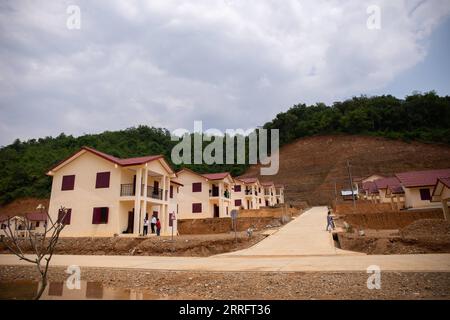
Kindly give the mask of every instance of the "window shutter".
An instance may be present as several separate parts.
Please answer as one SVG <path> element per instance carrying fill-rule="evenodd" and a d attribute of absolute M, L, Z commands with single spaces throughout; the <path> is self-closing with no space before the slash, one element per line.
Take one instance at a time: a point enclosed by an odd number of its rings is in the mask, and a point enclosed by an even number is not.
<path fill-rule="evenodd" d="M 421 200 L 431 200 L 431 198 L 430 189 L 420 189 L 420 194 Z"/>
<path fill-rule="evenodd" d="M 173 190 L 174 192 L 173 186 L 170 186 L 170 198 L 173 198 Z"/>
<path fill-rule="evenodd" d="M 201 192 L 202 190 L 202 183 L 193 183 L 192 186 L 192 192 Z"/>
<path fill-rule="evenodd" d="M 73 209 L 67 209 L 67 213 L 63 220 L 64 212 L 61 210 L 59 210 L 58 213 L 58 217 L 57 222 L 66 225 L 70 225 L 71 219 L 71 210 Z"/>
<path fill-rule="evenodd" d="M 92 224 L 99 224 L 101 215 L 101 208 L 95 208 L 94 207 L 93 212 Z"/>
<path fill-rule="evenodd" d="M 192 206 L 192 212 L 195 213 L 201 213 L 202 211 L 202 204 L 200 203 L 193 203 Z"/>
<path fill-rule="evenodd" d="M 99 172 L 98 174 L 97 172 L 96 183 L 96 188 L 109 188 L 110 184 L 110 172 Z"/>
<path fill-rule="evenodd" d="M 72 190 L 74 189 L 75 175 L 65 175 L 67 176 L 63 176 L 62 183 L 62 185 L 61 190 L 64 191 L 68 190 Z"/>

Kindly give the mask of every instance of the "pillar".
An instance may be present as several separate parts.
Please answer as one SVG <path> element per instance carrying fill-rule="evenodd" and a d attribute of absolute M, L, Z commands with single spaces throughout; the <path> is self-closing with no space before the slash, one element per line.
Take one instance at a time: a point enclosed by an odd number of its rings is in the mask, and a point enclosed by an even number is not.
<path fill-rule="evenodd" d="M 141 220 L 141 190 L 142 184 L 142 168 L 138 168 L 136 171 L 136 188 L 134 206 L 134 228 L 133 233 L 138 234 L 140 234 L 141 226 L 142 225 Z"/>
<path fill-rule="evenodd" d="M 442 202 L 442 206 L 444 215 L 444 219 L 448 221 L 450 221 L 450 210 L 448 205 L 447 202 L 450 199 L 444 199 L 440 202 Z"/>

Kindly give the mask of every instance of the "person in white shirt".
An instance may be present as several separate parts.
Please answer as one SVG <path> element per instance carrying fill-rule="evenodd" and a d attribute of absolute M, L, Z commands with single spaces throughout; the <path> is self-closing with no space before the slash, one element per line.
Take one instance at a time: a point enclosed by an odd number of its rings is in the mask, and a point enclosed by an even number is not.
<path fill-rule="evenodd" d="M 155 231 L 155 226 L 157 222 L 156 216 L 153 216 L 151 220 L 151 231 L 154 235 Z"/>
<path fill-rule="evenodd" d="M 145 217 L 144 220 L 144 224 L 143 235 L 146 236 L 148 232 L 148 226 L 149 222 L 147 217 Z"/>

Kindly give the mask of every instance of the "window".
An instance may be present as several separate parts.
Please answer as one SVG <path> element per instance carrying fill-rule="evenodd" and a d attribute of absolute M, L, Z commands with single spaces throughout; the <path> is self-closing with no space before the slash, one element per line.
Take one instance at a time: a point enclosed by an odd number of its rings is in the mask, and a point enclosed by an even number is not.
<path fill-rule="evenodd" d="M 170 186 L 170 193 L 169 191 L 170 195 L 170 198 L 173 198 L 173 190 L 174 192 L 173 186 Z"/>
<path fill-rule="evenodd" d="M 192 206 L 192 213 L 201 213 L 202 211 L 202 203 L 193 203 Z"/>
<path fill-rule="evenodd" d="M 261 199 L 259 199 L 259 203 L 261 204 Z"/>
<path fill-rule="evenodd" d="M 201 192 L 202 190 L 202 183 L 193 183 L 192 186 L 192 192 Z"/>
<path fill-rule="evenodd" d="M 108 218 L 109 208 L 107 207 L 98 207 L 93 209 L 93 215 L 92 224 L 107 224 L 108 222 Z"/>
<path fill-rule="evenodd" d="M 1 229 L 3 230 L 7 228 L 7 225 L 4 223 L 1 224 Z"/>
<path fill-rule="evenodd" d="M 97 172 L 96 183 L 96 188 L 109 188 L 110 184 L 110 172 L 99 172 L 98 174 Z"/>
<path fill-rule="evenodd" d="M 64 216 L 64 211 L 60 209 L 58 212 L 58 217 L 57 222 L 66 225 L 70 225 L 71 221 L 71 210 L 73 209 L 67 209 L 66 208 L 67 212 Z"/>
<path fill-rule="evenodd" d="M 240 199 L 236 199 L 235 201 L 235 205 L 236 207 L 240 207 L 242 204 L 242 200 Z"/>
<path fill-rule="evenodd" d="M 430 189 L 426 188 L 428 189 L 420 189 L 420 194 L 421 200 L 431 200 L 431 198 Z"/>
<path fill-rule="evenodd" d="M 62 186 L 61 190 L 63 191 L 70 190 L 74 190 L 75 175 L 65 175 L 67 176 L 63 176 L 62 182 Z"/>
<path fill-rule="evenodd" d="M 234 187 L 234 191 L 237 192 L 241 192 L 241 185 L 237 185 Z"/>

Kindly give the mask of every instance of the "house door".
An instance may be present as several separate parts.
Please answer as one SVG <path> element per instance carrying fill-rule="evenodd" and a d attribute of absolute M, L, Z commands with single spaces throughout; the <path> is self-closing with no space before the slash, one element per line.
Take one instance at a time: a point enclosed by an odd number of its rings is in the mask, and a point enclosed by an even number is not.
<path fill-rule="evenodd" d="M 134 208 L 133 210 L 128 212 L 128 226 L 125 232 L 126 233 L 133 233 L 134 227 Z"/>
<path fill-rule="evenodd" d="M 251 207 L 251 203 L 248 199 L 247 201 L 247 209 L 252 209 Z"/>
<path fill-rule="evenodd" d="M 219 210 L 219 206 L 216 204 L 214 204 L 214 218 L 219 218 L 220 215 Z"/>
<path fill-rule="evenodd" d="M 158 218 L 158 211 L 153 211 L 153 216 L 156 218 Z"/>
<path fill-rule="evenodd" d="M 269 204 L 269 201 L 267 199 L 266 201 L 266 205 L 268 208 Z"/>

